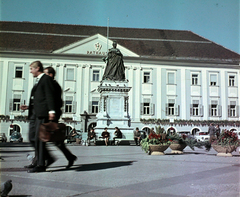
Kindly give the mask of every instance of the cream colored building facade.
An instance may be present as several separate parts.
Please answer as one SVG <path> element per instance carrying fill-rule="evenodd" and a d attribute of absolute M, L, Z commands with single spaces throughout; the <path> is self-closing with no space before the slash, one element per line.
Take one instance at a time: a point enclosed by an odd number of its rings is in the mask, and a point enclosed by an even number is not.
<path fill-rule="evenodd" d="M 129 93 L 129 114 L 131 118 L 131 127 L 148 128 L 155 127 L 155 124 L 143 124 L 140 119 L 169 119 L 172 124 L 176 120 L 202 120 L 217 121 L 222 120 L 239 121 L 239 107 L 240 67 L 239 63 L 235 63 L 217 60 L 194 60 L 145 58 L 123 46 L 118 43 L 118 47 L 122 53 L 124 58 L 125 72 L 130 87 L 132 87 Z M 17 130 L 22 133 L 24 141 L 28 141 L 28 122 L 21 121 L 21 118 L 27 116 L 27 111 L 23 112 L 18 107 L 22 104 L 28 104 L 31 89 L 34 83 L 34 79 L 29 71 L 29 67 L 30 63 L 36 60 L 40 60 L 45 67 L 51 66 L 57 71 L 56 78 L 63 90 L 63 98 L 64 102 L 63 113 L 61 121 L 65 122 L 68 126 L 68 131 L 75 127 L 77 130 L 86 131 L 91 127 L 95 126 L 98 109 L 98 104 L 100 96 L 98 89 L 105 67 L 102 57 L 107 55 L 108 49 L 112 47 L 112 40 L 100 34 L 95 34 L 72 44 L 66 46 L 51 53 L 38 52 L 12 51 L 1 51 L 0 68 L 0 112 L 1 118 L 0 127 L 1 133 L 4 132 L 9 137 L 12 130 Z M 192 131 L 196 129 L 207 131 L 208 126 L 196 126 L 167 124 L 163 126 L 166 130 L 173 126 L 176 131 Z M 237 127 L 227 125 L 223 128 L 229 129 L 233 128 L 240 129 Z M 6 116 L 10 117 L 6 121 Z"/>

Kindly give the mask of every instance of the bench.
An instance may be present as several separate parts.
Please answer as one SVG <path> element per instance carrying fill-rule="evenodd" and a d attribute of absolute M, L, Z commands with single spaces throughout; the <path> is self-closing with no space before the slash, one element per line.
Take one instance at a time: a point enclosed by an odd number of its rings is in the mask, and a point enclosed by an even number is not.
<path fill-rule="evenodd" d="M 113 145 L 132 145 L 130 144 L 134 143 L 133 133 L 122 133 L 122 138 L 116 138 L 115 140 L 115 144 Z M 96 144 L 99 145 L 105 145 L 104 137 L 103 139 L 101 136 L 102 135 L 98 136 L 97 136 L 96 140 Z M 113 135 L 114 134 L 110 133 L 109 142 L 110 146 L 113 142 Z"/>
<path fill-rule="evenodd" d="M 88 134 L 89 133 L 86 132 L 82 133 L 82 135 L 81 144 L 87 146 L 91 144 L 92 143 L 94 143 L 94 139 L 92 139 L 88 142 L 87 138 L 88 140 Z M 96 142 L 98 138 L 97 137 L 97 133 L 96 136 Z"/>
<path fill-rule="evenodd" d="M 116 138 L 115 141 L 115 145 L 130 145 L 131 143 L 131 141 L 135 140 L 133 138 L 133 134 L 122 134 L 122 138 Z"/>

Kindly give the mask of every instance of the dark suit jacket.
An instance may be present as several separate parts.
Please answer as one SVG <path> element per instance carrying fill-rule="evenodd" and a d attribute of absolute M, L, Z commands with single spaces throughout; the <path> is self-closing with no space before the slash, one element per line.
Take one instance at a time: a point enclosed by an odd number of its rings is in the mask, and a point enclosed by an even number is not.
<path fill-rule="evenodd" d="M 62 113 L 62 110 L 61 109 L 63 105 L 62 94 L 62 90 L 60 86 L 56 80 L 53 80 L 55 92 L 55 109 L 56 115 L 55 113 L 56 119 L 57 121 L 60 117 Z"/>
<path fill-rule="evenodd" d="M 31 94 L 30 102 L 29 103 L 29 116 L 30 118 L 32 111 L 33 106 L 35 111 L 36 117 L 41 118 L 47 118 L 49 115 L 49 111 L 53 110 L 56 111 L 55 98 L 56 97 L 55 92 L 54 85 L 53 81 L 51 77 L 44 74 L 39 81 L 38 84 L 33 87 Z M 32 98 L 33 96 L 33 99 L 31 99 Z"/>

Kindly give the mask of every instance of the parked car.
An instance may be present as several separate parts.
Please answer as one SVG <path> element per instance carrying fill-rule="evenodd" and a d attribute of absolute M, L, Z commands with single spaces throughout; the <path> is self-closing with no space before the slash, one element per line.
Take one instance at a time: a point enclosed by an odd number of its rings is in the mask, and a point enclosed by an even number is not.
<path fill-rule="evenodd" d="M 0 133 L 0 141 L 3 142 L 7 142 L 7 138 L 5 134 L 6 133 Z"/>
<path fill-rule="evenodd" d="M 210 134 L 209 136 L 208 132 L 197 132 L 194 136 L 197 141 L 203 141 L 201 142 L 205 141 L 208 141 L 210 138 Z"/>
<path fill-rule="evenodd" d="M 186 135 L 190 135 L 190 131 L 179 131 L 177 133 L 180 135 L 184 135 L 182 134 Z"/>
<path fill-rule="evenodd" d="M 23 140 L 22 136 L 20 132 L 15 131 L 11 134 L 10 138 L 10 142 L 23 142 Z"/>

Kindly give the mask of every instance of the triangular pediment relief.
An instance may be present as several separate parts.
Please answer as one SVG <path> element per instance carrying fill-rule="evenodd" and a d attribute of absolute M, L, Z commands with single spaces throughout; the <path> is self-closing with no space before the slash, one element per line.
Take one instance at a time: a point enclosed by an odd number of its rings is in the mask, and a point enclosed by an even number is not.
<path fill-rule="evenodd" d="M 112 48 L 112 45 L 113 41 L 99 34 L 97 34 L 92 36 L 74 43 L 60 49 L 53 51 L 53 53 L 75 54 L 94 55 L 98 55 L 102 56 L 103 55 L 107 55 L 107 53 L 108 49 Z M 124 56 L 131 56 L 138 57 L 139 55 L 118 44 L 117 47 L 121 52 L 123 55 Z"/>

